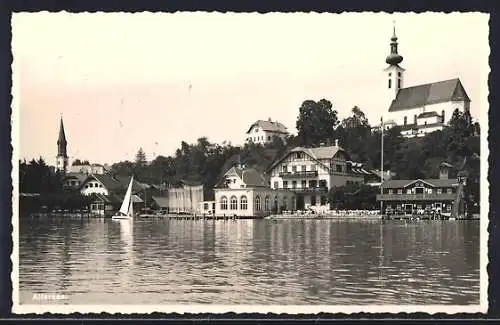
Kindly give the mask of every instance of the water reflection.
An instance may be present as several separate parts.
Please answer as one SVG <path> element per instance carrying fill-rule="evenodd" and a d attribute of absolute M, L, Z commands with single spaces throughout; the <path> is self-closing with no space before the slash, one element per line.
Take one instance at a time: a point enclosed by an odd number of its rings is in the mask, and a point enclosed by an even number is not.
<path fill-rule="evenodd" d="M 68 295 L 71 303 L 90 304 L 185 304 L 200 303 L 233 304 L 470 304 L 479 302 L 479 222 L 421 222 L 415 223 L 370 221 L 362 222 L 326 220 L 282 220 L 278 221 L 256 220 L 222 221 L 152 220 L 62 220 L 48 219 L 20 219 L 20 287 L 22 292 L 51 293 L 55 292 Z"/>

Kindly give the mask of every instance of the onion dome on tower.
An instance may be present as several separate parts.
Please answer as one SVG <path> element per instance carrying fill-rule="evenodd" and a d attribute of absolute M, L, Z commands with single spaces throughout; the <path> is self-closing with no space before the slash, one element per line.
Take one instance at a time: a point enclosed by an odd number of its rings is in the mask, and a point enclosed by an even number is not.
<path fill-rule="evenodd" d="M 393 36 L 391 37 L 391 41 L 390 45 L 391 47 L 391 51 L 390 55 L 386 57 L 386 63 L 390 65 L 397 65 L 403 61 L 403 57 L 402 56 L 398 54 L 398 46 L 397 39 L 398 39 L 395 32 L 395 25 L 393 28 Z"/>

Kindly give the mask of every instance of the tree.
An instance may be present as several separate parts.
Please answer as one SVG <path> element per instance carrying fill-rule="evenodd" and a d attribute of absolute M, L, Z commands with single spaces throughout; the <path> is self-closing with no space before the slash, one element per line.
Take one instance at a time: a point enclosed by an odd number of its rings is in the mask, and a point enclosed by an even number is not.
<path fill-rule="evenodd" d="M 308 100 L 304 101 L 299 109 L 299 115 L 297 119 L 296 125 L 298 132 L 297 138 L 300 144 L 306 146 L 316 146 L 321 143 L 330 142 L 334 136 L 334 129 L 338 124 L 337 111 L 332 109 L 332 103 L 326 99 L 322 99 L 318 102 Z"/>
<path fill-rule="evenodd" d="M 146 155 L 141 146 L 136 154 L 135 161 L 135 162 L 138 167 L 142 167 L 146 165 L 147 164 Z"/>

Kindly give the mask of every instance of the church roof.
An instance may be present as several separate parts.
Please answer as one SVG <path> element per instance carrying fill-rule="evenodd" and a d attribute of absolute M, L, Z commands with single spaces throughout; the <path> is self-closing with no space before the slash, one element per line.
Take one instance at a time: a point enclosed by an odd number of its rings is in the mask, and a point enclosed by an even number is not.
<path fill-rule="evenodd" d="M 67 143 L 65 135 L 64 127 L 62 118 L 61 116 L 60 123 L 60 127 L 59 131 L 58 144 L 65 144 Z"/>
<path fill-rule="evenodd" d="M 403 88 L 399 90 L 396 97 L 390 105 L 389 112 L 404 110 L 417 107 L 451 101 L 462 101 L 471 102 L 462 84 L 458 78 L 453 79 L 426 84 L 411 87 Z"/>
<path fill-rule="evenodd" d="M 282 123 L 275 121 L 268 120 L 268 121 L 263 120 L 259 120 L 257 121 L 251 125 L 247 132 L 248 133 L 256 126 L 260 127 L 262 130 L 272 132 L 287 134 L 288 133 L 287 129 Z"/>

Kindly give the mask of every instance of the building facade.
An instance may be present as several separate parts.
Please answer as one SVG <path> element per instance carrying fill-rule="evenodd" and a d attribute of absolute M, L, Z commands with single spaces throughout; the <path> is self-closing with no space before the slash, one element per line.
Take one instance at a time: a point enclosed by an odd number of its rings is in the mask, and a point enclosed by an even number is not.
<path fill-rule="evenodd" d="M 246 133 L 246 141 L 252 143 L 265 144 L 274 141 L 274 139 L 279 138 L 284 142 L 286 142 L 286 139 L 289 134 L 286 127 L 282 123 L 268 119 L 267 121 L 263 120 L 259 120 L 252 124 Z"/>
<path fill-rule="evenodd" d="M 335 141 L 335 146 L 327 146 L 311 148 L 296 147 L 272 164 L 269 170 L 271 186 L 274 189 L 283 189 L 293 191 L 296 195 L 296 201 L 295 208 L 298 210 L 311 209 L 328 209 L 329 205 L 327 195 L 329 190 L 336 186 L 341 186 L 351 183 L 364 183 L 364 178 L 371 173 L 364 169 L 362 164 L 351 161 L 350 157 L 344 149 L 338 145 L 338 141 Z"/>
<path fill-rule="evenodd" d="M 262 217 L 274 213 L 280 213 L 287 211 L 295 210 L 295 194 L 292 190 L 270 188 L 269 184 L 266 178 L 253 168 L 237 167 L 232 167 L 226 172 L 220 185 L 214 189 L 215 195 L 215 216 L 231 216 L 246 217 Z"/>
<path fill-rule="evenodd" d="M 442 129 L 448 123 L 452 116 L 454 111 L 457 109 L 462 112 L 470 110 L 470 100 L 461 82 L 458 78 L 413 86 L 409 87 L 405 87 L 405 70 L 400 65 L 404 58 L 398 53 L 398 44 L 395 29 L 390 43 L 391 51 L 385 62 L 390 66 L 384 69 L 384 80 L 383 84 L 386 90 L 387 97 L 387 101 L 389 109 L 383 114 L 384 124 L 386 129 L 395 125 L 401 127 L 403 136 L 408 137 L 419 137 L 431 132 Z"/>
<path fill-rule="evenodd" d="M 391 180 L 385 181 L 382 185 L 382 194 L 377 195 L 377 201 L 383 201 L 383 213 L 392 213 L 410 215 L 425 211 L 434 211 L 444 213 L 451 213 L 455 201 L 460 190 L 459 186 L 461 182 L 456 178 L 449 178 L 449 173 L 452 166 L 444 162 L 440 167 L 440 177 L 437 179 L 396 180 Z"/>
<path fill-rule="evenodd" d="M 107 171 L 103 165 L 99 164 L 90 164 L 76 165 L 72 164 L 69 170 L 71 173 L 75 173 L 86 174 L 86 175 L 91 174 L 103 174 L 107 172 Z"/>

